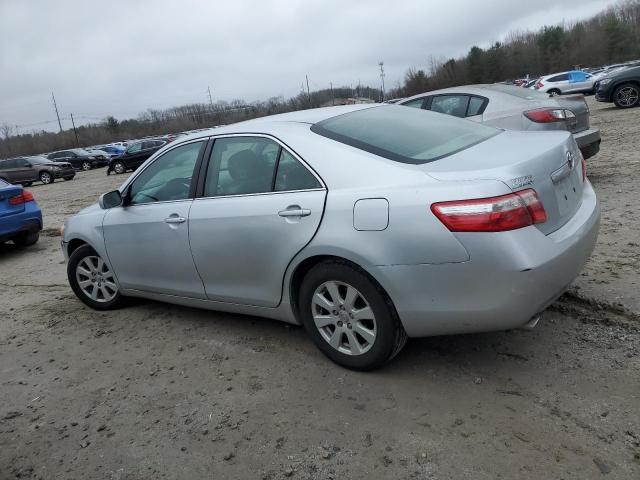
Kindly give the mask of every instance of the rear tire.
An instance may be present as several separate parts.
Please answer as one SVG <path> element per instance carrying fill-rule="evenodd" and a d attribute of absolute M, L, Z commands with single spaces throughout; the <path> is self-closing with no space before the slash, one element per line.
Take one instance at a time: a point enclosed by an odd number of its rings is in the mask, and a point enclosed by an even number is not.
<path fill-rule="evenodd" d="M 395 309 L 382 288 L 363 271 L 347 262 L 337 261 L 329 261 L 318 264 L 307 273 L 302 282 L 299 297 L 299 314 L 305 328 L 315 344 L 323 353 L 337 364 L 350 369 L 363 371 L 372 370 L 380 367 L 394 357 L 402 348 L 406 342 L 407 336 L 397 316 Z"/>
<path fill-rule="evenodd" d="M 85 161 L 81 163 L 81 168 L 83 171 L 87 171 L 92 169 L 92 166 L 90 162 L 86 161 Z"/>
<path fill-rule="evenodd" d="M 631 108 L 640 105 L 640 88 L 638 85 L 627 83 L 628 84 L 623 84 L 617 87 L 612 95 L 614 104 L 619 108 Z"/>
<path fill-rule="evenodd" d="M 13 241 L 15 245 L 21 248 L 27 247 L 35 244 L 39 239 L 39 231 L 31 231 L 29 232 L 24 232 L 18 236 L 13 238 Z"/>
<path fill-rule="evenodd" d="M 26 182 L 22 183 L 23 188 L 24 187 L 28 187 L 32 186 L 33 182 L 29 181 L 31 182 Z"/>
<path fill-rule="evenodd" d="M 113 273 L 110 268 L 101 258 L 95 250 L 88 245 L 83 245 L 75 250 L 71 255 L 67 267 L 67 275 L 70 286 L 76 295 L 83 303 L 96 310 L 110 310 L 120 308 L 126 304 L 126 297 L 121 295 Z"/>
<path fill-rule="evenodd" d="M 123 162 L 119 161 L 115 161 L 113 165 L 113 171 L 117 174 L 123 174 L 126 172 L 126 168 Z"/>
<path fill-rule="evenodd" d="M 74 176 L 70 176 L 68 177 L 64 177 L 65 182 L 66 181 L 70 181 L 74 179 Z"/>
<path fill-rule="evenodd" d="M 561 95 L 561 91 L 557 89 L 550 89 L 547 93 L 552 96 L 556 96 Z"/>
<path fill-rule="evenodd" d="M 39 177 L 40 181 L 44 184 L 49 184 L 54 182 L 54 178 L 52 174 L 48 172 L 44 171 L 40 173 Z"/>

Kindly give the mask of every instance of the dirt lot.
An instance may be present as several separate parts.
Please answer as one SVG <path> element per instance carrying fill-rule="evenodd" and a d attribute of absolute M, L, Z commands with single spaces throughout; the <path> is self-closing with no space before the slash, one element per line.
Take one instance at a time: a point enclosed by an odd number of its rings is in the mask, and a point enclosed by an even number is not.
<path fill-rule="evenodd" d="M 638 287 L 640 252 L 639 184 L 640 170 L 640 109 L 621 111 L 591 101 L 594 124 L 602 128 L 602 152 L 589 162 L 589 175 L 602 201 L 603 216 L 600 240 L 591 262 L 569 293 L 554 305 L 536 330 L 413 340 L 393 363 L 381 371 L 365 374 L 346 371 L 327 361 L 298 328 L 266 320 L 146 302 L 113 313 L 95 313 L 76 300 L 66 283 L 64 265 L 55 230 L 65 217 L 95 200 L 98 194 L 120 184 L 124 177 L 106 176 L 103 170 L 78 174 L 76 180 L 31 188 L 43 208 L 47 230 L 37 245 L 21 252 L 7 245 L 0 250 L 0 478 L 109 479 L 287 478 L 546 479 L 640 479 L 640 296 Z"/>

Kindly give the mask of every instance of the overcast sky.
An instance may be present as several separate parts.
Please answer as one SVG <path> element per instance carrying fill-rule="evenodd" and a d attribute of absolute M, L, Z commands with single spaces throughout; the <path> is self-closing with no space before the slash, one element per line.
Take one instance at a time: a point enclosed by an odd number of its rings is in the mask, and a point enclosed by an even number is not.
<path fill-rule="evenodd" d="M 58 129 L 50 96 L 54 91 L 65 129 L 70 127 L 69 114 L 73 112 L 78 124 L 97 120 L 109 115 L 128 119 L 149 108 L 164 108 L 188 103 L 208 101 L 207 86 L 211 87 L 214 101 L 240 98 L 250 102 L 280 95 L 287 97 L 296 95 L 308 73 L 311 90 L 333 86 L 363 84 L 379 86 L 378 61 L 385 61 L 386 87 L 398 86 L 408 67 L 426 68 L 429 56 L 456 57 L 465 54 L 472 45 L 487 46 L 512 30 L 537 29 L 543 25 L 586 18 L 616 2 L 612 0 L 394 0 L 237 0 L 231 1 L 181 0 L 0 0 L 0 123 L 19 125 L 22 132 L 37 129 Z"/>

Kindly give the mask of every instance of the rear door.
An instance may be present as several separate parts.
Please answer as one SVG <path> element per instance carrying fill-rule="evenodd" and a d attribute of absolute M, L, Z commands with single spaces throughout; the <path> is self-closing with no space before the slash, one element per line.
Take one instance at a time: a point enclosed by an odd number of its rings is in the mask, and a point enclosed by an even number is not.
<path fill-rule="evenodd" d="M 31 182 L 37 180 L 37 175 L 35 170 L 31 164 L 28 159 L 23 158 L 15 159 L 16 165 L 16 182 Z"/>
<path fill-rule="evenodd" d="M 323 213 L 326 190 L 318 176 L 298 157 L 273 138 L 265 136 L 247 135 L 220 137 L 215 140 L 208 162 L 208 166 L 202 187 L 202 196 L 194 201 L 189 217 L 189 236 L 193 257 L 205 287 L 207 298 L 222 302 L 271 307 L 277 306 L 280 302 L 285 271 L 293 257 L 310 242 L 319 226 Z"/>
<path fill-rule="evenodd" d="M 8 159 L 0 162 L 0 177 L 6 179 L 10 183 L 18 183 L 17 177 L 18 177 L 16 170 L 17 170 L 17 159 Z"/>

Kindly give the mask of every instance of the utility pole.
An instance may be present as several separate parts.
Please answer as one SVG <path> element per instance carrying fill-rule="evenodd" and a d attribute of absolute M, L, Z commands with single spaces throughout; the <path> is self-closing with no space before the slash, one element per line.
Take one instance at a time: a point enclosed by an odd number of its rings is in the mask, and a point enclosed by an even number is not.
<path fill-rule="evenodd" d="M 311 99 L 310 95 L 309 82 L 308 75 L 306 75 L 306 80 L 307 92 L 310 105 L 311 103 Z"/>
<path fill-rule="evenodd" d="M 61 134 L 63 130 L 62 127 L 60 118 L 54 94 L 53 95 L 53 91 L 52 94 L 53 103 L 56 113 L 59 125 L 60 130 Z"/>
<path fill-rule="evenodd" d="M 332 82 L 330 82 L 331 95 L 332 101 L 332 106 L 336 105 L 335 104 L 334 94 Z"/>
<path fill-rule="evenodd" d="M 379 62 L 380 70 L 380 76 L 382 84 L 381 98 L 381 102 L 385 101 L 384 100 L 385 90 L 384 78 L 385 78 L 384 66 L 383 68 L 384 62 L 382 61 Z"/>
<path fill-rule="evenodd" d="M 76 140 L 76 144 L 78 148 L 79 147 L 79 143 L 78 136 L 74 121 L 73 115 L 72 113 L 70 114 L 73 128 Z"/>
<path fill-rule="evenodd" d="M 212 111 L 214 110 L 212 98 L 210 87 L 208 85 L 208 94 L 210 105 L 210 107 Z"/>

